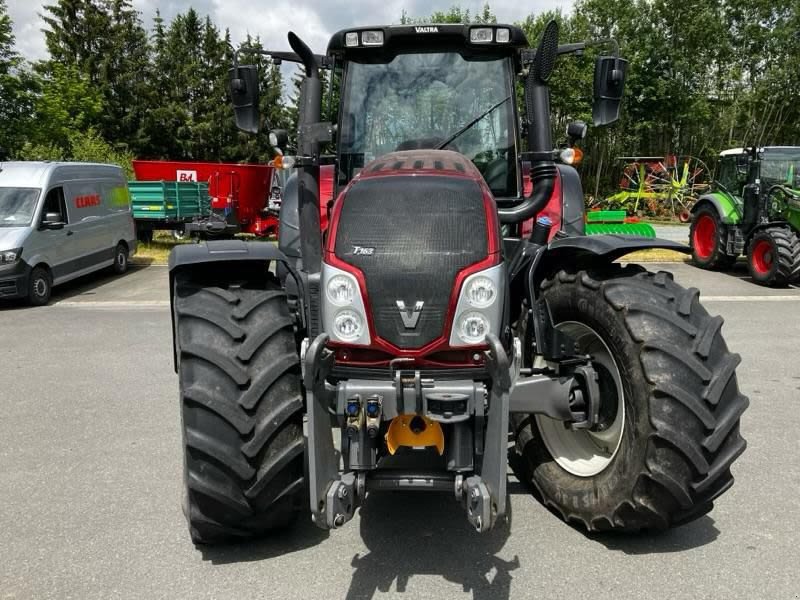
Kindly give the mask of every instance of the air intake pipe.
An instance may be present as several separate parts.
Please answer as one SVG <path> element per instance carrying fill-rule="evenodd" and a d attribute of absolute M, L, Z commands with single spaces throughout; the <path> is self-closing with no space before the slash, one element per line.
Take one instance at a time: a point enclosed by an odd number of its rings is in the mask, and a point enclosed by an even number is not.
<path fill-rule="evenodd" d="M 558 25 L 554 20 L 547 24 L 534 58 L 530 65 L 525 85 L 525 105 L 528 124 L 528 148 L 531 158 L 530 176 L 533 187 L 532 193 L 519 204 L 513 207 L 499 209 L 498 212 L 501 223 L 518 223 L 533 217 L 545 207 L 552 194 L 557 176 L 557 170 L 553 157 L 553 147 L 550 123 L 549 89 L 547 83 L 555 65 L 558 48 Z"/>
<path fill-rule="evenodd" d="M 310 126 L 319 123 L 321 116 L 321 83 L 316 59 L 310 48 L 294 33 L 290 31 L 288 38 L 293 51 L 301 58 L 305 71 L 300 95 L 297 139 L 298 153 L 304 159 L 298 171 L 298 205 L 302 262 L 302 270 L 309 274 L 317 274 L 321 272 L 322 249 L 319 210 L 319 191 L 320 169 L 318 160 L 320 151 L 319 144 L 309 132 Z"/>

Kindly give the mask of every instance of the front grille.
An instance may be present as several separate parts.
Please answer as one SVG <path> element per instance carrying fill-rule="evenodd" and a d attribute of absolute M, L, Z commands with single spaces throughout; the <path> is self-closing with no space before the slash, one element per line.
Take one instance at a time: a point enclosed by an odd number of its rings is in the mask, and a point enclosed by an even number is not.
<path fill-rule="evenodd" d="M 7 296 L 16 296 L 18 292 L 17 291 L 17 285 L 16 280 L 7 280 L 5 281 L 0 281 L 0 297 Z"/>
<path fill-rule="evenodd" d="M 336 234 L 335 253 L 339 259 L 360 269 L 365 276 L 370 305 L 377 335 L 398 347 L 406 349 L 422 347 L 442 335 L 451 292 L 458 272 L 486 257 L 488 252 L 487 225 L 481 189 L 475 181 L 459 177 L 394 175 L 364 179 L 354 184 L 345 197 Z M 419 301 L 425 302 L 415 328 L 406 328 L 396 302 L 403 301 L 410 309 Z"/>

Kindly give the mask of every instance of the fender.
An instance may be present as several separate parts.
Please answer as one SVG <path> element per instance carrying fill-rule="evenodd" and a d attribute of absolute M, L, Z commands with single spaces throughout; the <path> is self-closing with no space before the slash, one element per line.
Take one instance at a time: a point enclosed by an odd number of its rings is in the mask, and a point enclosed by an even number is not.
<path fill-rule="evenodd" d="M 615 235 L 596 235 L 594 236 L 580 236 L 556 237 L 545 247 L 541 248 L 541 255 L 533 260 L 529 276 L 529 284 L 537 288 L 542 280 L 567 264 L 578 269 L 608 264 L 632 252 L 648 249 L 667 249 L 686 254 L 691 250 L 686 244 L 662 239 Z"/>
<path fill-rule="evenodd" d="M 256 281 L 265 280 L 269 271 L 270 263 L 274 262 L 282 264 L 295 280 L 300 291 L 304 289 L 302 280 L 287 256 L 273 244 L 262 242 L 245 242 L 241 240 L 231 239 L 209 241 L 204 243 L 178 245 L 171 251 L 168 261 L 170 292 L 170 307 L 172 327 L 174 369 L 177 373 L 177 346 L 174 304 L 175 282 L 177 278 L 202 281 L 209 280 L 244 280 Z M 305 323 L 304 296 L 301 292 L 299 312 Z"/>
<path fill-rule="evenodd" d="M 727 225 L 738 224 L 741 220 L 741 216 L 737 202 L 732 196 L 721 191 L 715 191 L 701 196 L 690 210 L 693 216 L 702 206 L 713 205 L 716 209 L 722 223 Z"/>

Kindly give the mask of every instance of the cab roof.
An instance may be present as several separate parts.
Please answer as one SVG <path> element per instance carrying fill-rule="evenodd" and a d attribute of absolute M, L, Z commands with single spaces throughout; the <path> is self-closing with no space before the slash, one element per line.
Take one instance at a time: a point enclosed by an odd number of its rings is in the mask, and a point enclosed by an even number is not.
<path fill-rule="evenodd" d="M 404 25 L 357 27 L 340 30 L 331 37 L 328 47 L 328 55 L 346 56 L 350 59 L 366 60 L 389 56 L 405 52 L 445 51 L 449 50 L 475 55 L 509 55 L 519 48 L 529 48 L 528 41 L 522 29 L 516 26 L 503 24 L 416 24 Z M 491 41 L 471 42 L 471 31 L 480 29 L 491 30 Z M 363 44 L 363 32 L 382 32 L 383 40 L 380 44 L 373 42 Z M 498 42 L 497 37 L 499 30 L 507 30 L 508 41 Z M 352 44 L 354 33 L 358 42 L 355 46 L 348 44 L 348 33 Z M 506 37 L 504 32 L 500 38 Z"/>

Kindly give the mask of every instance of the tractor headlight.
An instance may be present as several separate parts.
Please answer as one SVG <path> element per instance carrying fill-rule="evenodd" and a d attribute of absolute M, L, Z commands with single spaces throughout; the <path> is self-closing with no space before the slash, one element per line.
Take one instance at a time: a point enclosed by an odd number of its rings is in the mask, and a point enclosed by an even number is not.
<path fill-rule="evenodd" d="M 355 282 L 349 277 L 341 275 L 336 275 L 329 280 L 326 287 L 328 298 L 332 303 L 338 306 L 346 306 L 352 304 L 355 293 Z"/>
<path fill-rule="evenodd" d="M 323 330 L 328 334 L 332 342 L 341 342 L 353 345 L 366 346 L 371 344 L 367 315 L 361 290 L 358 281 L 354 275 L 323 262 L 321 286 L 323 290 L 321 301 Z"/>
<path fill-rule="evenodd" d="M 508 43 L 510 40 L 510 30 L 507 28 L 498 28 L 496 31 L 496 41 L 499 43 Z"/>
<path fill-rule="evenodd" d="M 470 42 L 475 43 L 491 43 L 493 40 L 493 28 L 474 28 L 470 30 Z"/>
<path fill-rule="evenodd" d="M 348 47 L 356 47 L 359 43 L 358 32 L 349 32 L 345 34 L 345 45 Z"/>
<path fill-rule="evenodd" d="M 463 283 L 455 311 L 449 341 L 450 347 L 459 347 L 483 344 L 487 333 L 503 331 L 504 298 L 506 286 L 506 268 L 503 263 L 468 276 Z"/>
<path fill-rule="evenodd" d="M 478 308 L 485 308 L 491 305 L 494 301 L 497 295 L 496 287 L 488 277 L 481 276 L 473 279 L 465 286 L 465 293 L 467 300 L 471 306 Z"/>
<path fill-rule="evenodd" d="M 334 327 L 336 335 L 343 341 L 349 342 L 357 340 L 361 336 L 363 327 L 361 317 L 355 312 L 351 310 L 342 310 L 334 317 Z"/>
<path fill-rule="evenodd" d="M 384 32 L 381 30 L 370 30 L 361 32 L 361 41 L 362 45 L 367 46 L 382 46 L 384 42 Z"/>
<path fill-rule="evenodd" d="M 475 344 L 483 342 L 486 336 L 490 331 L 490 325 L 486 316 L 479 312 L 475 311 L 464 314 L 459 318 L 458 329 L 458 337 L 466 344 Z"/>

